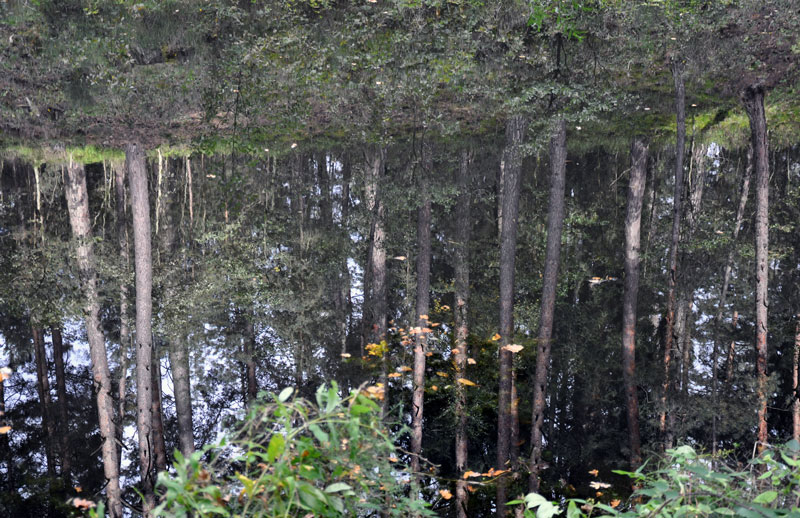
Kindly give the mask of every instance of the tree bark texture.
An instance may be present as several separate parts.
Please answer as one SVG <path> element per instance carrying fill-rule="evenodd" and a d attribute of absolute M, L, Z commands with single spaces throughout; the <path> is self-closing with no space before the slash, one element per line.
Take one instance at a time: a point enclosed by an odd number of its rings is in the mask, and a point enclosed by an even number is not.
<path fill-rule="evenodd" d="M 749 119 L 753 152 L 755 179 L 755 332 L 756 367 L 758 407 L 757 428 L 757 438 L 760 451 L 766 444 L 768 439 L 767 418 L 767 409 L 768 397 L 766 392 L 767 376 L 767 355 L 768 265 L 768 207 L 769 201 L 768 190 L 769 175 L 767 129 L 764 107 L 764 89 L 760 86 L 747 87 L 741 97 Z"/>
<path fill-rule="evenodd" d="M 503 182 L 502 189 L 502 220 L 500 242 L 499 332 L 500 336 L 499 363 L 498 418 L 498 432 L 496 465 L 498 470 L 507 470 L 510 457 L 510 446 L 512 422 L 511 409 L 512 367 L 512 353 L 503 347 L 510 344 L 513 337 L 513 318 L 515 261 L 518 211 L 521 186 L 522 152 L 521 146 L 524 139 L 527 123 L 526 118 L 521 115 L 514 115 L 507 120 L 505 134 L 506 141 L 501 165 Z M 507 496 L 506 492 L 508 481 L 507 477 L 501 477 L 497 483 L 496 507 L 498 516 L 505 516 L 508 511 L 506 507 Z"/>
<path fill-rule="evenodd" d="M 416 268 L 417 278 L 416 301 L 416 331 L 414 349 L 412 411 L 411 469 L 415 476 L 419 473 L 423 431 L 425 376 L 428 328 L 430 330 L 428 321 L 430 290 L 431 245 L 431 201 L 427 176 L 431 174 L 432 161 L 429 146 L 423 145 L 423 157 L 419 179 L 419 186 L 421 198 L 417 213 L 417 249 Z"/>
<path fill-rule="evenodd" d="M 792 438 L 796 441 L 800 441 L 800 314 L 798 312 L 793 353 L 792 372 L 793 401 L 792 406 Z"/>
<path fill-rule="evenodd" d="M 71 487 L 71 463 L 70 430 L 67 409 L 68 405 L 65 375 L 64 352 L 63 340 L 61 329 L 57 326 L 52 326 L 51 331 L 56 381 L 56 391 L 58 400 L 57 404 L 58 418 L 61 425 L 59 451 L 60 455 L 61 473 L 60 473 L 66 487 Z"/>
<path fill-rule="evenodd" d="M 455 355 L 456 379 L 467 378 L 466 373 L 467 359 L 469 354 L 467 341 L 469 329 L 468 309 L 469 293 L 469 251 L 471 211 L 471 202 L 469 190 L 469 181 L 472 164 L 472 151 L 463 151 L 456 181 L 458 190 L 455 213 L 454 280 L 454 297 Z M 466 469 L 468 458 L 467 410 L 466 390 L 463 384 L 455 383 L 456 393 L 455 410 L 456 420 L 455 447 L 455 457 L 458 479 L 456 486 L 456 506 L 457 518 L 467 518 L 468 495 L 467 482 L 463 477 L 463 473 Z"/>
<path fill-rule="evenodd" d="M 625 224 L 625 274 L 623 302 L 622 359 L 623 377 L 626 399 L 631 469 L 636 469 L 641 463 L 641 443 L 639 429 L 639 415 L 635 363 L 636 307 L 637 303 L 640 259 L 639 253 L 640 245 L 641 215 L 647 163 L 647 148 L 643 142 L 637 139 L 633 143 L 631 153 L 631 168 Z"/>
<path fill-rule="evenodd" d="M 137 426 L 139 446 L 139 462 L 141 481 L 141 490 L 144 496 L 143 508 L 145 516 L 149 515 L 155 504 L 154 491 L 154 471 L 155 465 L 153 428 L 152 395 L 152 263 L 151 228 L 145 155 L 140 145 L 133 143 L 126 146 L 126 164 L 128 176 L 133 227 L 136 306 L 136 382 Z"/>
<path fill-rule="evenodd" d="M 673 220 L 669 253 L 668 280 L 668 296 L 667 303 L 663 369 L 664 377 L 662 387 L 659 421 L 659 427 L 664 444 L 664 448 L 670 448 L 672 444 L 672 435 L 667 429 L 667 416 L 671 383 L 671 366 L 674 337 L 677 283 L 678 253 L 682 207 L 684 154 L 685 146 L 685 94 L 682 62 L 678 59 L 673 62 L 672 70 L 675 88 L 676 134 L 675 181 L 673 199 Z"/>
<path fill-rule="evenodd" d="M 128 222 L 126 206 L 125 173 L 126 167 L 118 167 L 114 170 L 116 202 L 115 206 L 116 214 L 116 224 L 119 253 L 119 270 L 121 274 L 119 289 L 120 332 L 119 357 L 119 368 L 117 386 L 117 422 L 118 458 L 121 462 L 123 433 L 125 422 L 127 403 L 127 384 L 129 357 L 131 346 L 131 340 L 128 293 L 128 283 L 130 268 Z"/>
<path fill-rule="evenodd" d="M 554 314 L 564 212 L 565 177 L 566 171 L 566 123 L 562 118 L 555 125 L 550 145 L 550 166 L 551 174 L 547 224 L 547 237 L 538 338 L 533 400 L 530 469 L 529 488 L 531 492 L 539 492 L 539 473 L 542 462 L 542 428 L 545 408 L 548 373 L 551 351 Z"/>
<path fill-rule="evenodd" d="M 159 472 L 167 470 L 167 463 L 165 437 L 164 433 L 161 382 L 162 378 L 160 366 L 160 359 L 157 354 L 154 354 L 151 370 L 152 376 L 152 404 L 153 426 L 153 447 L 156 470 Z"/>
<path fill-rule="evenodd" d="M 384 172 L 385 162 L 385 148 L 371 147 L 366 150 L 366 171 L 365 194 L 367 209 L 371 215 L 371 235 L 369 255 L 370 287 L 364 294 L 369 293 L 369 303 L 365 305 L 366 329 L 367 343 L 379 343 L 386 338 L 387 324 L 386 248 L 386 238 L 384 225 L 385 213 L 385 208 L 380 187 Z M 387 354 L 383 354 L 380 381 L 384 389 L 384 396 L 381 407 L 382 418 L 386 416 L 388 400 L 387 388 L 388 374 Z"/>
<path fill-rule="evenodd" d="M 108 500 L 107 508 L 110 518 L 118 518 L 122 517 L 118 454 L 114 439 L 115 433 L 111 376 L 108 364 L 105 341 L 100 322 L 100 305 L 97 287 L 97 276 L 92 243 L 92 237 L 85 169 L 82 165 L 74 163 L 70 159 L 65 178 L 65 190 L 71 228 L 76 242 L 75 252 L 84 299 L 84 309 L 87 335 L 89 344 L 95 393 L 97 401 L 104 475 L 107 481 L 106 492 Z"/>
<path fill-rule="evenodd" d="M 177 419 L 179 446 L 181 452 L 186 458 L 195 451 L 193 428 L 193 420 L 191 398 L 189 353 L 188 344 L 185 338 L 181 338 L 171 343 L 168 350 L 170 366 L 172 377 Z"/>

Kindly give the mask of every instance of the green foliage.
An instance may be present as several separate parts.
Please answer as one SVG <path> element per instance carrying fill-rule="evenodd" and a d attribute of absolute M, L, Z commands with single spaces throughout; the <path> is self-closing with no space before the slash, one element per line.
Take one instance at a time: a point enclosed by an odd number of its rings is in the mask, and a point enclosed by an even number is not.
<path fill-rule="evenodd" d="M 293 389 L 284 389 L 279 395 L 269 394 L 270 403 L 256 405 L 234 433 L 185 459 L 176 451 L 175 475 L 161 473 L 158 485 L 165 491 L 163 501 L 154 512 L 154 516 L 182 517 L 243 516 L 273 517 L 357 515 L 366 511 L 386 510 L 389 516 L 401 516 L 413 511 L 427 517 L 431 515 L 423 503 L 410 501 L 403 493 L 409 476 L 397 457 L 394 441 L 381 424 L 379 406 L 357 389 L 343 399 L 335 382 L 330 387 L 322 386 L 316 391 L 314 402 L 292 397 Z"/>
<path fill-rule="evenodd" d="M 634 472 L 615 471 L 615 473 L 629 476 L 637 488 L 626 504 L 616 499 L 605 504 L 595 500 L 571 499 L 560 506 L 535 493 L 528 494 L 523 500 L 515 500 L 507 505 L 524 505 L 526 518 L 548 518 L 562 513 L 565 506 L 568 518 L 581 518 L 597 515 L 631 518 L 738 516 L 748 518 L 800 517 L 800 459 L 800 443 L 791 441 L 783 446 L 769 447 L 759 456 L 743 467 L 739 465 L 734 468 L 711 456 L 699 454 L 690 446 L 684 445 L 667 451 L 667 456 L 661 467 L 648 473 L 643 466 Z M 609 485 L 597 480 L 594 487 L 603 488 Z"/>

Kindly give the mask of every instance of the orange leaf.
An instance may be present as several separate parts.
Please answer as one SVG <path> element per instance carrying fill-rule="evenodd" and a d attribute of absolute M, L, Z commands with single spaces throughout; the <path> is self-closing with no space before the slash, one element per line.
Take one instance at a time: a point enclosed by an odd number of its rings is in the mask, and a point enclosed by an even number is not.
<path fill-rule="evenodd" d="M 478 477 L 482 476 L 481 473 L 476 472 L 469 470 L 470 471 L 466 471 L 463 475 L 463 478 L 466 479 L 473 477 Z"/>
<path fill-rule="evenodd" d="M 610 505 L 612 508 L 616 508 L 621 502 L 621 500 L 617 499 L 613 499 L 615 500 L 611 500 Z"/>
<path fill-rule="evenodd" d="M 401 367 L 397 367 L 397 371 L 402 372 L 409 372 L 413 369 L 407 366 L 399 366 Z"/>
<path fill-rule="evenodd" d="M 459 354 L 460 352 L 461 351 L 457 348 L 455 348 L 451 350 L 451 353 L 454 354 Z"/>
<path fill-rule="evenodd" d="M 390 373 L 386 376 L 389 378 L 394 378 L 401 377 L 402 375 L 401 373 L 395 372 L 394 373 Z"/>
<path fill-rule="evenodd" d="M 439 492 L 444 499 L 447 500 L 451 499 L 453 495 L 452 494 L 449 490 L 443 489 L 444 490 L 440 490 Z"/>
<path fill-rule="evenodd" d="M 11 426 L 3 426 L 1 427 L 0 428 L 0 434 L 6 434 L 10 432 L 11 428 Z"/>
<path fill-rule="evenodd" d="M 431 388 L 434 391 L 438 391 L 438 386 L 434 385 L 432 385 Z"/>
<path fill-rule="evenodd" d="M 492 341 L 495 341 L 500 340 L 501 336 L 499 333 L 495 333 L 491 338 Z"/>
<path fill-rule="evenodd" d="M 444 372 L 440 371 L 437 371 L 436 374 L 437 375 L 441 377 L 448 377 L 448 374 Z"/>
<path fill-rule="evenodd" d="M 594 469 L 588 472 L 588 473 L 596 477 L 599 475 L 599 471 L 596 469 Z"/>
<path fill-rule="evenodd" d="M 517 353 L 523 349 L 523 346 L 514 344 L 508 344 L 510 345 L 503 346 L 501 349 L 508 351 L 512 353 Z"/>
<path fill-rule="evenodd" d="M 467 360 L 468 364 L 473 365 L 475 365 L 477 362 L 472 358 L 468 358 Z"/>

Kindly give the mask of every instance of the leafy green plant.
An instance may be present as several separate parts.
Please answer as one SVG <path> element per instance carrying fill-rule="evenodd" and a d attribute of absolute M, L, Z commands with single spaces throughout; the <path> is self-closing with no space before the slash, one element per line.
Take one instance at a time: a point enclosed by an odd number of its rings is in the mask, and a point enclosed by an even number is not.
<path fill-rule="evenodd" d="M 535 493 L 528 494 L 524 499 L 511 502 L 507 505 L 524 505 L 524 515 L 528 518 L 550 518 L 566 510 L 568 518 L 585 518 L 595 515 L 611 516 L 623 518 L 694 517 L 716 517 L 733 516 L 752 518 L 800 517 L 800 444 L 793 440 L 785 445 L 767 448 L 761 455 L 755 458 L 742 469 L 734 469 L 711 456 L 698 454 L 692 447 L 685 445 L 668 451 L 664 464 L 658 469 L 648 472 L 643 467 L 634 472 L 615 471 L 630 476 L 637 488 L 626 505 L 616 500 L 610 505 L 591 500 L 569 499 L 561 505 Z"/>
<path fill-rule="evenodd" d="M 271 403 L 255 406 L 238 429 L 227 437 L 186 458 L 176 453 L 175 474 L 161 473 L 158 483 L 164 494 L 154 516 L 183 517 L 237 516 L 284 517 L 361 515 L 380 511 L 389 516 L 399 516 L 411 512 L 427 516 L 431 515 L 422 502 L 409 500 L 404 494 L 409 475 L 404 464 L 399 461 L 393 439 L 387 432 L 380 419 L 380 408 L 366 391 L 353 391 L 346 399 L 340 396 L 336 382 L 317 390 L 314 403 L 300 398 L 292 399 L 293 389 L 287 388 L 278 395 L 270 395 Z"/>

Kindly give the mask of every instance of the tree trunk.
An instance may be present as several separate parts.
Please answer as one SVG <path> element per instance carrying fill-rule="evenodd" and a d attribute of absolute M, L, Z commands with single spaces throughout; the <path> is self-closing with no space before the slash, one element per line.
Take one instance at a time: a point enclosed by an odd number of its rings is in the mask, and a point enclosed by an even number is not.
<path fill-rule="evenodd" d="M 32 332 L 36 366 L 37 372 L 37 381 L 36 385 L 39 399 L 42 419 L 42 429 L 44 433 L 44 443 L 48 477 L 52 479 L 56 477 L 54 446 L 54 432 L 51 413 L 52 404 L 50 394 L 49 377 L 48 373 L 49 371 L 44 342 L 44 330 L 33 325 Z"/>
<path fill-rule="evenodd" d="M 141 482 L 141 490 L 144 496 L 143 508 L 145 516 L 149 516 L 155 504 L 154 491 L 154 478 L 152 392 L 152 261 L 149 205 L 146 167 L 144 150 L 137 144 L 127 144 L 126 149 L 126 164 L 128 176 L 133 226 L 136 305 L 136 340 L 137 426 L 139 446 L 139 459 Z"/>
<path fill-rule="evenodd" d="M 57 409 L 59 422 L 61 423 L 60 442 L 60 453 L 61 475 L 66 488 L 71 487 L 71 453 L 69 435 L 68 406 L 65 376 L 64 351 L 61 329 L 57 326 L 52 326 L 51 329 L 56 380 L 56 388 L 58 399 Z"/>
<path fill-rule="evenodd" d="M 371 148 L 366 151 L 366 175 L 365 196 L 368 210 L 371 215 L 371 235 L 369 257 L 370 261 L 369 266 L 371 284 L 370 289 L 368 310 L 363 312 L 367 319 L 366 334 L 368 343 L 379 343 L 385 339 L 387 327 L 386 252 L 384 222 L 385 210 L 380 189 L 380 183 L 383 177 L 385 154 L 385 149 Z M 387 411 L 388 397 L 387 391 L 388 371 L 387 355 L 385 353 L 382 357 L 382 368 L 380 382 L 384 389 L 384 397 L 381 407 L 381 413 L 384 418 Z"/>
<path fill-rule="evenodd" d="M 116 222 L 119 252 L 121 278 L 119 289 L 120 332 L 118 385 L 117 390 L 117 426 L 118 458 L 121 463 L 122 453 L 122 446 L 127 404 L 127 389 L 128 367 L 131 342 L 128 295 L 128 280 L 130 268 L 129 245 L 125 191 L 125 167 L 119 167 L 114 170 L 116 201 Z"/>
<path fill-rule="evenodd" d="M 341 264 L 340 281 L 340 291 L 339 298 L 340 302 L 339 313 L 339 325 L 341 345 L 341 354 L 347 354 L 348 330 L 348 318 L 351 313 L 351 305 L 352 305 L 350 293 L 351 281 L 348 263 L 348 258 L 344 257 Z M 349 250 L 350 238 L 347 225 L 349 220 L 351 168 L 349 157 L 345 156 L 342 160 L 342 186 L 341 209 L 341 224 L 343 240 Z"/>
<path fill-rule="evenodd" d="M 565 174 L 566 170 L 566 122 L 561 119 L 556 123 L 550 145 L 550 161 L 551 177 L 547 224 L 547 239 L 543 281 L 534 386 L 532 422 L 529 490 L 537 493 L 539 489 L 539 473 L 542 462 L 542 428 L 546 399 L 546 393 L 551 350 L 551 344 L 560 255 L 561 239 L 564 215 Z"/>
<path fill-rule="evenodd" d="M 756 331 L 755 336 L 758 412 L 757 421 L 759 452 L 768 442 L 767 416 L 768 396 L 766 392 L 767 376 L 767 344 L 768 274 L 768 188 L 769 176 L 767 130 L 764 106 L 764 89 L 760 86 L 750 86 L 743 92 L 742 99 L 749 118 L 753 151 L 756 190 L 755 195 L 755 322 Z"/>
<path fill-rule="evenodd" d="M 694 289 L 690 275 L 696 263 L 688 259 L 684 250 L 680 262 L 683 272 L 679 282 L 678 290 L 679 294 L 678 309 L 682 319 L 680 327 L 676 327 L 675 335 L 679 341 L 681 354 L 681 369 L 680 388 L 682 400 L 681 404 L 687 404 L 688 389 L 690 378 L 692 351 L 693 345 L 690 337 L 694 322 L 692 309 L 694 297 Z M 691 243 L 697 226 L 698 218 L 701 209 L 707 173 L 705 161 L 708 148 L 702 144 L 695 147 L 691 159 L 688 200 L 684 238 L 686 243 Z M 672 411 L 668 416 L 667 437 L 670 444 L 674 441 L 676 429 L 676 417 Z"/>
<path fill-rule="evenodd" d="M 647 148 L 643 142 L 637 139 L 633 144 L 631 152 L 631 168 L 625 224 L 625 274 L 623 303 L 622 358 L 623 376 L 626 398 L 631 468 L 635 470 L 641 463 L 641 444 L 639 430 L 639 415 L 635 363 L 636 307 L 637 303 L 640 259 L 639 255 L 640 241 L 641 213 L 646 174 L 647 158 Z"/>
<path fill-rule="evenodd" d="M 431 173 L 432 163 L 431 151 L 427 144 L 423 144 L 423 158 L 419 174 L 420 204 L 417 213 L 417 249 L 416 268 L 417 278 L 416 301 L 416 330 L 414 350 L 412 410 L 411 459 L 411 470 L 417 480 L 420 469 L 420 457 L 422 448 L 424 405 L 425 376 L 427 343 L 427 333 L 426 329 L 430 329 L 428 319 L 430 290 L 431 244 L 431 201 L 428 182 L 428 177 Z M 411 496 L 416 499 L 416 493 Z"/>
<path fill-rule="evenodd" d="M 115 435 L 113 400 L 111 393 L 111 377 L 106 354 L 105 340 L 100 323 L 100 305 L 97 287 L 97 275 L 93 252 L 91 227 L 85 170 L 82 165 L 74 163 L 70 160 L 65 178 L 65 190 L 71 228 L 76 241 L 76 257 L 83 293 L 86 328 L 90 351 L 95 392 L 97 400 L 104 474 L 107 481 L 106 490 L 108 501 L 107 507 L 110 518 L 122 518 L 122 511 L 117 450 L 114 439 Z"/>
<path fill-rule="evenodd" d="M 672 444 L 672 432 L 668 431 L 667 416 L 671 383 L 671 358 L 674 341 L 674 335 L 677 281 L 677 261 L 680 236 L 680 224 L 682 212 L 681 206 L 683 189 L 683 171 L 685 136 L 685 97 L 683 73 L 683 63 L 677 58 L 673 63 L 672 69 L 675 88 L 676 138 L 675 176 L 672 230 L 669 255 L 668 292 L 663 370 L 664 376 L 662 387 L 659 421 L 659 428 L 664 444 L 664 449 L 670 448 Z"/>
<path fill-rule="evenodd" d="M 793 425 L 792 438 L 796 441 L 800 441 L 800 377 L 799 373 L 800 369 L 800 313 L 798 313 L 794 347 L 793 353 L 792 374 L 793 401 L 792 406 L 792 421 Z"/>
<path fill-rule="evenodd" d="M 513 336 L 514 277 L 518 211 L 521 186 L 522 152 L 521 147 L 524 139 L 527 123 L 523 115 L 513 115 L 506 123 L 506 142 L 501 165 L 503 182 L 502 189 L 502 227 L 500 239 L 500 262 L 499 327 L 500 341 L 499 362 L 498 419 L 498 432 L 496 465 L 498 470 L 507 470 L 510 458 L 510 433 L 512 425 L 511 406 L 512 371 L 512 353 L 504 347 L 510 344 Z M 507 477 L 498 478 L 496 506 L 498 516 L 505 516 L 509 510 L 506 506 L 507 497 L 506 492 L 508 481 Z"/>
<path fill-rule="evenodd" d="M 244 348 L 246 379 L 246 401 L 248 405 L 256 400 L 258 391 L 255 366 L 254 353 L 257 344 L 255 331 L 252 314 L 244 319 Z"/>
<path fill-rule="evenodd" d="M 714 339 L 711 362 L 712 366 L 712 455 L 716 455 L 717 449 L 717 415 L 719 408 L 719 378 L 718 367 L 719 345 L 719 334 L 726 302 L 732 267 L 736 250 L 735 246 L 738 240 L 738 235 L 743 221 L 744 213 L 749 192 L 749 186 L 752 174 L 752 146 L 749 146 L 738 206 L 732 236 L 732 243 L 729 249 L 723 275 L 723 282 L 719 301 L 719 305 L 714 324 Z M 733 365 L 733 359 L 729 359 L 729 368 Z M 726 384 L 731 379 L 727 377 Z"/>
<path fill-rule="evenodd" d="M 457 178 L 458 197 L 456 202 L 455 221 L 454 278 L 454 293 L 455 303 L 454 307 L 455 355 L 456 379 L 465 378 L 468 354 L 468 336 L 469 328 L 468 311 L 469 289 L 469 246 L 471 226 L 469 179 L 472 162 L 472 150 L 463 152 Z M 456 420 L 455 457 L 458 480 L 456 486 L 456 504 L 457 518 L 467 518 L 468 493 L 467 482 L 463 477 L 463 473 L 466 469 L 468 458 L 467 407 L 465 386 L 460 383 L 455 383 L 456 395 L 455 410 Z"/>
<path fill-rule="evenodd" d="M 193 422 L 191 398 L 189 354 L 187 340 L 182 336 L 181 339 L 177 340 L 170 344 L 168 351 L 170 368 L 172 375 L 178 430 L 179 447 L 182 454 L 187 457 L 195 451 L 193 428 Z"/>
<path fill-rule="evenodd" d="M 166 446 L 165 441 L 163 421 L 162 394 L 161 388 L 162 378 L 160 364 L 160 359 L 157 354 L 153 354 L 153 360 L 151 368 L 152 380 L 152 404 L 153 426 L 153 453 L 157 472 L 165 471 L 167 467 Z"/>

